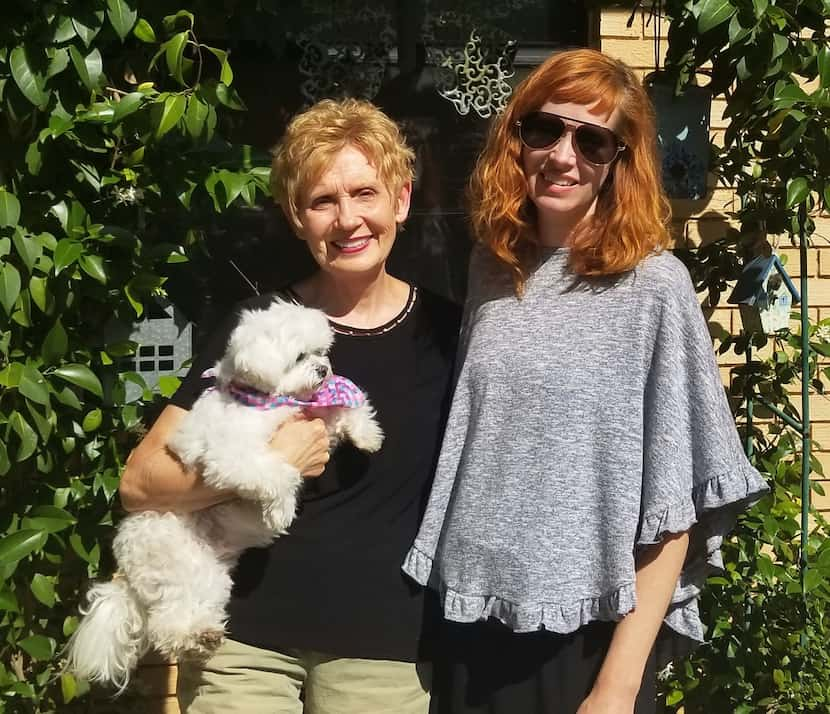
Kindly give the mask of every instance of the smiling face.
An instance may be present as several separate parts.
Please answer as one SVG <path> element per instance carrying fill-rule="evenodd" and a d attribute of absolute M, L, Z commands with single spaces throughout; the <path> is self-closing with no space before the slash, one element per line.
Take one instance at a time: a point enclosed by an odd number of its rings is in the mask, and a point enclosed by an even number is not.
<path fill-rule="evenodd" d="M 522 166 L 526 179 L 528 196 L 536 207 L 542 224 L 552 220 L 567 226 L 573 227 L 593 213 L 599 193 L 610 172 L 612 164 L 604 165 L 593 164 L 584 159 L 574 146 L 575 137 L 574 131 L 582 121 L 615 130 L 616 110 L 610 114 L 596 114 L 586 105 L 571 103 L 559 103 L 548 101 L 538 110 L 570 118 L 576 121 L 566 121 L 566 131 L 554 146 L 542 149 L 522 148 Z"/>
<path fill-rule="evenodd" d="M 405 220 L 409 209 L 411 184 L 406 183 L 394 197 L 378 176 L 377 170 L 360 150 L 351 145 L 347 145 L 334 156 L 328 169 L 304 193 L 298 207 L 298 237 L 304 240 L 318 265 L 331 276 L 344 279 L 382 272 L 395 240 L 398 224 Z"/>

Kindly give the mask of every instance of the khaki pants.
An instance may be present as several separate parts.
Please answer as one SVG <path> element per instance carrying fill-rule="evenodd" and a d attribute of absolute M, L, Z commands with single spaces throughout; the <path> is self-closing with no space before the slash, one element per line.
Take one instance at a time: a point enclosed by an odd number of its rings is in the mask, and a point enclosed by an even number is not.
<path fill-rule="evenodd" d="M 427 714 L 429 707 L 429 673 L 426 665 L 394 661 L 340 658 L 317 652 L 291 650 L 287 653 L 278 653 L 227 640 L 210 660 L 202 665 L 180 663 L 177 693 L 182 714 Z"/>

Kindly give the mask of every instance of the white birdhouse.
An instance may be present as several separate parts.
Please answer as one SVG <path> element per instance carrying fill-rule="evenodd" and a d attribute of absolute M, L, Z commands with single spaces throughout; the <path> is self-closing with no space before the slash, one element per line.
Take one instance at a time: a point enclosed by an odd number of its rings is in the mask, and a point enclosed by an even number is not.
<path fill-rule="evenodd" d="M 728 302 L 739 305 L 743 325 L 745 333 L 756 333 L 771 334 L 788 329 L 792 306 L 800 301 L 800 295 L 777 255 L 766 257 L 758 256 L 745 266 Z"/>

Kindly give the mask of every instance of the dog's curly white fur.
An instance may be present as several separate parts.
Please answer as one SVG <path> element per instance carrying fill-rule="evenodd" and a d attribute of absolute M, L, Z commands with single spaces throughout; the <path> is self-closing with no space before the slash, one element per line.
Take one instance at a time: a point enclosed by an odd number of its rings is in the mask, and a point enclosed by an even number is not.
<path fill-rule="evenodd" d="M 334 339 L 327 319 L 323 312 L 276 300 L 268 309 L 245 311 L 231 334 L 225 354 L 216 367 L 217 388 L 201 395 L 167 444 L 187 468 L 199 469 L 206 484 L 219 489 L 233 489 L 240 497 L 201 511 L 183 513 L 146 511 L 127 516 L 119 526 L 113 545 L 119 574 L 109 582 L 95 584 L 88 593 L 82 621 L 67 646 L 67 669 L 88 680 L 111 683 L 123 691 L 139 658 L 151 647 L 170 657 L 208 656 L 222 640 L 231 588 L 230 571 L 243 549 L 267 545 L 275 535 L 283 534 L 294 518 L 301 475 L 267 444 L 278 425 L 300 410 L 290 405 L 264 411 L 238 402 L 222 388 L 233 382 L 273 395 L 289 395 L 305 401 L 332 372 L 327 353 Z M 346 437 L 360 449 L 371 453 L 379 449 L 384 437 L 368 401 L 356 408 L 328 407 L 314 411 L 326 421 L 333 446 Z"/>

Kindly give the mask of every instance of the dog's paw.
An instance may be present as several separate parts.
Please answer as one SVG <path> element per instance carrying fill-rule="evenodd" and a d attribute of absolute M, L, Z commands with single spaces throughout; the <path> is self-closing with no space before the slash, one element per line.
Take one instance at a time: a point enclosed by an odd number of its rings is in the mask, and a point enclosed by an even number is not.
<path fill-rule="evenodd" d="M 377 452 L 382 446 L 384 439 L 384 434 L 378 423 L 373 419 L 369 419 L 351 430 L 349 435 L 351 440 L 356 447 L 361 450 L 370 453 Z"/>
<path fill-rule="evenodd" d="M 198 662 L 203 662 L 210 658 L 217 650 L 224 640 L 225 636 L 224 630 L 208 630 L 192 634 L 179 644 L 181 645 L 173 651 L 169 653 L 173 658 Z"/>
<path fill-rule="evenodd" d="M 226 633 L 222 630 L 210 630 L 198 634 L 196 638 L 196 651 L 201 655 L 209 656 L 217 650 L 224 640 Z"/>
<path fill-rule="evenodd" d="M 287 528 L 294 519 L 296 511 L 296 501 L 293 497 L 288 499 L 278 499 L 263 505 L 263 521 L 267 529 L 275 534 L 284 534 Z"/>

